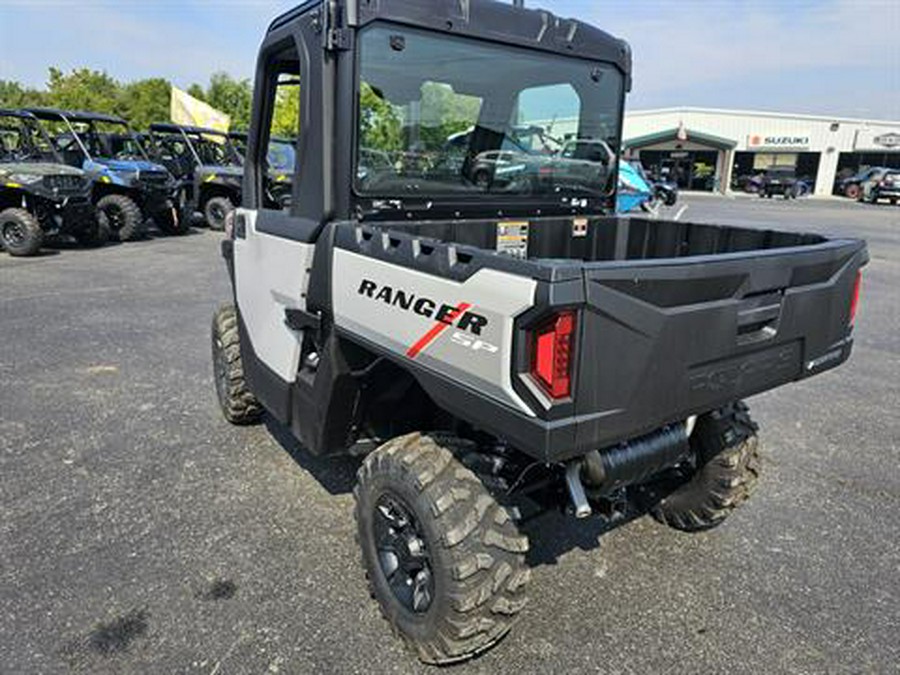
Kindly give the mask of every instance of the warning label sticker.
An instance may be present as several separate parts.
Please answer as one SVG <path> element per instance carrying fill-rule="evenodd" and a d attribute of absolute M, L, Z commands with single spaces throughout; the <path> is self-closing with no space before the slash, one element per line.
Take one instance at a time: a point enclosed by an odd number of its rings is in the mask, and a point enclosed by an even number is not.
<path fill-rule="evenodd" d="M 527 258 L 528 249 L 529 221 L 506 221 L 497 223 L 497 240 L 496 249 L 498 252 L 507 254 L 519 258 Z"/>

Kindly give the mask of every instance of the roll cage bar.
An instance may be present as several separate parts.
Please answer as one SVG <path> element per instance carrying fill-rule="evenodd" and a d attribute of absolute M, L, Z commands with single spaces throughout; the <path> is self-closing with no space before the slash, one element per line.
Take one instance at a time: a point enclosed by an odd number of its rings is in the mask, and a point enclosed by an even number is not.
<path fill-rule="evenodd" d="M 26 110 L 18 109 L 0 109 L 0 118 L 7 117 L 11 117 L 26 120 L 32 123 L 33 128 L 40 134 L 53 157 L 55 163 L 64 164 L 63 160 L 46 131 L 39 123 L 35 115 Z"/>
<path fill-rule="evenodd" d="M 155 134 L 177 134 L 182 137 L 190 151 L 196 166 L 199 167 L 205 164 L 200 157 L 194 146 L 194 144 L 189 135 L 211 135 L 224 138 L 226 143 L 233 155 L 241 161 L 244 159 L 233 145 L 231 141 L 234 132 L 226 132 L 210 128 L 196 126 L 182 125 L 171 123 L 154 123 L 149 126 L 150 135 L 155 140 Z"/>
<path fill-rule="evenodd" d="M 100 122 L 122 125 L 126 128 L 126 133 L 134 143 L 145 162 L 150 160 L 138 136 L 124 118 L 114 115 L 84 111 L 74 111 L 51 108 L 27 108 L 26 111 L 38 119 L 49 121 L 63 121 L 69 130 L 78 146 L 89 162 L 94 160 L 89 150 L 72 124 L 72 122 L 83 122 L 87 123 Z"/>

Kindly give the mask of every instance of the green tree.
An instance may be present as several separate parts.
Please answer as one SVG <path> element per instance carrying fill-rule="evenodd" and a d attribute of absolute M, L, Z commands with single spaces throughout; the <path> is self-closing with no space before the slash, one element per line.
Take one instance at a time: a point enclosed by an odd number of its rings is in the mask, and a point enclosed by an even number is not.
<path fill-rule="evenodd" d="M 151 78 L 124 83 L 119 82 L 105 72 L 80 67 L 67 72 L 50 67 L 45 91 L 28 88 L 15 81 L 0 80 L 0 106 L 7 107 L 46 106 L 119 115 L 129 120 L 137 130 L 146 129 L 150 123 L 169 120 L 171 83 L 163 78 Z M 191 84 L 187 91 L 191 95 L 228 114 L 232 121 L 232 128 L 245 129 L 249 127 L 252 97 L 252 83 L 247 79 L 236 79 L 226 73 L 220 72 L 213 75 L 206 90 L 199 84 Z M 296 133 L 298 113 L 298 101 L 286 96 L 278 113 L 279 133 Z"/>
<path fill-rule="evenodd" d="M 121 107 L 121 85 L 106 73 L 83 68 L 73 70 L 67 74 L 56 68 L 49 69 L 48 98 L 52 105 L 67 109 L 89 111 L 112 114 L 117 114 Z"/>
<path fill-rule="evenodd" d="M 118 112 L 129 121 L 135 129 L 147 129 L 151 123 L 169 120 L 170 112 L 170 102 L 171 82 L 161 78 L 152 78 L 133 82 L 124 86 L 121 95 L 121 106 Z"/>
<path fill-rule="evenodd" d="M 205 102 L 230 116 L 232 129 L 248 129 L 250 122 L 252 95 L 252 85 L 248 79 L 238 80 L 223 72 L 217 72 L 212 75 L 209 86 L 206 91 Z"/>
<path fill-rule="evenodd" d="M 361 148 L 386 152 L 398 151 L 404 148 L 401 119 L 395 108 L 379 94 L 367 83 L 362 82 L 360 93 L 360 122 Z"/>
<path fill-rule="evenodd" d="M 27 88 L 15 81 L 0 80 L 0 107 L 12 108 L 47 105 L 46 93 L 31 88 Z"/>
<path fill-rule="evenodd" d="M 280 86 L 277 91 L 272 123 L 272 135 L 292 138 L 297 136 L 299 132 L 300 113 L 299 106 L 299 87 L 295 85 Z"/>
<path fill-rule="evenodd" d="M 420 139 L 428 149 L 436 150 L 442 148 L 450 136 L 473 127 L 478 121 L 481 103 L 479 98 L 456 93 L 449 85 L 428 82 L 423 85 L 420 107 L 421 115 Z"/>
<path fill-rule="evenodd" d="M 191 96 L 197 99 L 202 101 L 206 101 L 206 93 L 201 85 L 196 83 L 192 83 L 186 91 Z"/>

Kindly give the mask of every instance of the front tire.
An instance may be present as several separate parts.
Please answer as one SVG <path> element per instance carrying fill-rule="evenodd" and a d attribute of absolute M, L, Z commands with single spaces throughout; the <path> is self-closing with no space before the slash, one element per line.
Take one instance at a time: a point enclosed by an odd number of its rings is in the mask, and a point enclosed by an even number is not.
<path fill-rule="evenodd" d="M 39 222 L 34 216 L 25 209 L 17 208 L 9 208 L 0 212 L 0 240 L 3 246 L 10 255 L 18 257 L 31 256 L 37 254 L 43 244 L 44 234 Z"/>
<path fill-rule="evenodd" d="M 741 401 L 702 416 L 698 421 L 690 442 L 697 458 L 697 467 L 685 475 L 686 481 L 656 504 L 650 512 L 655 519 L 676 529 L 688 532 L 708 530 L 722 523 L 731 513 L 748 499 L 756 487 L 761 470 L 757 426 L 750 417 L 747 406 Z"/>
<path fill-rule="evenodd" d="M 354 491 L 359 542 L 370 588 L 389 624 L 423 662 L 439 664 L 461 661 L 493 646 L 509 631 L 527 600 L 524 591 L 531 574 L 523 558 L 528 549 L 528 539 L 520 534 L 508 511 L 494 499 L 481 481 L 455 456 L 473 450 L 475 445 L 448 435 L 413 433 L 390 441 L 366 457 L 358 473 L 358 483 Z"/>
<path fill-rule="evenodd" d="M 103 197 L 97 203 L 98 210 L 104 215 L 112 237 L 122 242 L 137 240 L 143 235 L 143 217 L 140 209 L 135 201 L 128 196 L 117 194 L 111 194 Z"/>
<path fill-rule="evenodd" d="M 228 214 L 234 210 L 234 204 L 228 197 L 222 196 L 217 196 L 209 199 L 204 206 L 204 217 L 209 228 L 213 230 L 220 231 L 224 230 Z"/>
<path fill-rule="evenodd" d="M 241 356 L 237 312 L 235 307 L 231 304 L 222 306 L 215 314 L 212 323 L 212 353 L 216 391 L 220 407 L 226 420 L 236 425 L 249 425 L 259 421 L 263 411 L 262 406 L 246 385 Z"/>

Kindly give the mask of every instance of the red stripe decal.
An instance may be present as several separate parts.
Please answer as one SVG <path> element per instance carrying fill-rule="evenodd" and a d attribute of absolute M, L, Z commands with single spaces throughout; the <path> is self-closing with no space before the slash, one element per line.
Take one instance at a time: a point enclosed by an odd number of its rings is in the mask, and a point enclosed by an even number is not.
<path fill-rule="evenodd" d="M 451 325 L 442 321 L 439 321 L 414 344 L 410 347 L 406 354 L 409 358 L 413 359 L 441 334 L 445 330 Z M 470 308 L 472 304 L 466 303 L 459 303 L 455 309 L 447 318 L 450 321 L 454 320 L 462 313 Z"/>

